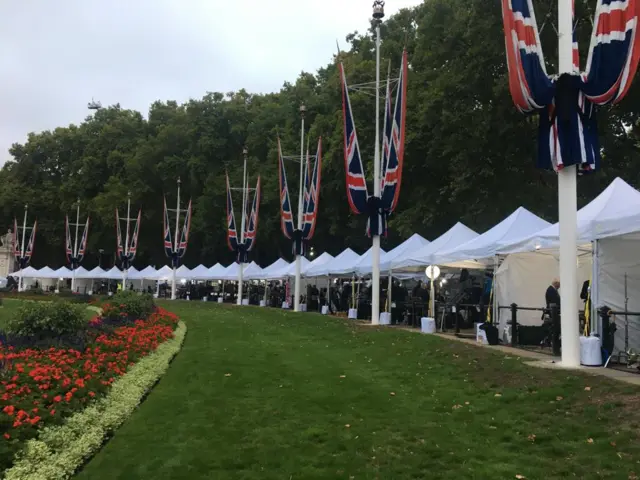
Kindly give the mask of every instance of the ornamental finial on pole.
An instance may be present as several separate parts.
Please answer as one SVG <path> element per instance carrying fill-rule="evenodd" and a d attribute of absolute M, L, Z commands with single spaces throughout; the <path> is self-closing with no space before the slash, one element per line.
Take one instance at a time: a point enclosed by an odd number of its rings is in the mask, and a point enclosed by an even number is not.
<path fill-rule="evenodd" d="M 384 7 L 385 3 L 384 0 L 374 0 L 373 5 L 373 17 L 376 22 L 381 23 L 385 15 L 384 11 Z"/>

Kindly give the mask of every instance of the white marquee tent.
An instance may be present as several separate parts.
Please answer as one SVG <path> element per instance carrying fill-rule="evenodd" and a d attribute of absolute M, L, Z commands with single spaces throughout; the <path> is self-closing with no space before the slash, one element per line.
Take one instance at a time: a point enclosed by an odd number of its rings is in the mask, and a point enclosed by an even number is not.
<path fill-rule="evenodd" d="M 306 266 L 302 271 L 302 276 L 308 276 L 308 272 L 312 269 L 317 268 L 333 260 L 335 257 L 326 252 L 324 252 L 319 256 L 315 259 L 306 265 Z"/>
<path fill-rule="evenodd" d="M 488 263 L 480 261 L 495 256 L 504 242 L 537 232 L 551 225 L 551 224 L 522 207 L 518 207 L 512 214 L 490 229 L 467 242 L 441 251 L 434 255 L 434 264 L 445 265 L 454 265 L 459 262 L 475 261 L 482 265 Z"/>
<path fill-rule="evenodd" d="M 467 242 L 478 236 L 478 234 L 461 223 L 458 222 L 444 234 L 425 246 L 404 257 L 401 261 L 396 262 L 396 268 L 399 270 L 410 270 L 423 269 L 425 266 L 437 264 L 437 259 L 440 253 Z"/>
<path fill-rule="evenodd" d="M 347 248 L 333 259 L 325 263 L 308 268 L 305 274 L 307 277 L 328 276 L 340 276 L 337 272 L 342 271 L 345 265 L 355 265 L 359 258 L 359 255 L 349 248 Z"/>
<path fill-rule="evenodd" d="M 372 246 L 356 261 L 352 263 L 344 263 L 343 268 L 337 271 L 336 273 L 345 275 L 354 273 L 359 276 L 371 274 L 372 268 Z M 381 258 L 387 253 L 382 249 L 380 249 Z"/>
<path fill-rule="evenodd" d="M 383 255 L 381 257 L 380 269 L 384 272 L 392 271 L 402 264 L 402 262 L 411 257 L 413 253 L 431 243 L 418 234 L 414 234 L 402 243 Z M 370 273 L 371 267 L 369 269 L 366 273 Z"/>

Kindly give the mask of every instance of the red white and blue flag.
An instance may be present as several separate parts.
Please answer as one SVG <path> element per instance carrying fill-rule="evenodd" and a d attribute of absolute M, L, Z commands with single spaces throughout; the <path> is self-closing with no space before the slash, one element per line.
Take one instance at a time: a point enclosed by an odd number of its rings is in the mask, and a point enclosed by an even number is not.
<path fill-rule="evenodd" d="M 180 240 L 178 245 L 177 256 L 178 258 L 182 258 L 185 254 L 187 249 L 190 230 L 192 209 L 192 201 L 190 200 L 187 207 L 184 220 L 182 229 L 180 233 Z"/>
<path fill-rule="evenodd" d="M 538 113 L 540 117 L 538 166 L 558 170 L 569 165 L 578 165 L 583 172 L 598 168 L 600 159 L 595 106 L 617 103 L 626 95 L 634 77 L 640 58 L 640 37 L 637 33 L 640 13 L 640 2 L 636 0 L 598 0 L 592 35 L 585 72 L 580 72 L 578 45 L 573 31 L 573 73 L 556 76 L 547 75 L 532 0 L 502 0 L 502 7 L 510 90 L 515 105 L 523 113 Z"/>
<path fill-rule="evenodd" d="M 231 191 L 230 187 L 228 173 L 226 176 L 226 182 L 227 200 L 226 204 L 227 224 L 227 243 L 230 250 L 236 252 L 238 249 L 238 237 L 236 228 L 236 224 L 234 215 Z"/>
<path fill-rule="evenodd" d="M 344 66 L 340 63 L 340 69 L 342 92 L 343 116 L 344 148 L 344 160 L 345 164 L 347 197 L 351 211 L 355 214 L 360 214 L 368 211 L 367 204 L 369 195 L 368 194 L 361 154 L 358 141 L 356 128 L 350 101 Z"/>
<path fill-rule="evenodd" d="M 261 190 L 260 176 L 258 176 L 256 187 L 250 213 L 246 220 L 246 225 L 244 239 L 244 251 L 247 252 L 251 251 L 254 247 L 256 242 L 258 224 Z"/>
<path fill-rule="evenodd" d="M 315 160 L 312 168 L 309 155 L 307 151 L 307 157 L 305 179 L 305 189 L 304 196 L 303 217 L 302 236 L 305 241 L 310 241 L 314 234 L 317 221 L 320 191 L 322 160 L 322 139 L 319 137 L 316 153 Z"/>
<path fill-rule="evenodd" d="M 164 201 L 163 239 L 163 245 L 166 256 L 173 259 L 173 253 L 174 248 L 170 225 L 168 209 L 166 203 L 166 197 L 165 196 Z"/>
<path fill-rule="evenodd" d="M 79 245 L 76 247 L 72 244 L 72 239 L 70 225 L 68 216 L 65 216 L 65 253 L 72 270 L 78 268 L 85 255 L 87 246 L 89 225 L 90 221 L 89 216 L 87 218 Z M 73 250 L 77 248 L 77 251 Z"/>
<path fill-rule="evenodd" d="M 116 209 L 116 224 L 117 258 L 122 264 L 124 268 L 128 268 L 134 259 L 137 252 L 138 239 L 141 219 L 141 209 L 139 212 L 132 235 L 128 240 L 129 244 L 125 245 L 127 241 L 126 236 L 123 244 L 120 219 L 118 209 Z"/>
<path fill-rule="evenodd" d="M 72 263 L 72 260 L 74 256 L 69 221 L 67 214 L 65 217 L 65 250 L 67 261 L 68 263 Z"/>
<path fill-rule="evenodd" d="M 406 51 L 403 51 L 402 62 L 398 79 L 395 108 L 392 107 L 391 97 L 390 78 L 387 82 L 381 161 L 380 197 L 370 196 L 367 187 L 348 90 L 344 68 L 340 63 L 342 92 L 344 139 L 344 155 L 346 175 L 347 195 L 352 213 L 368 213 L 367 235 L 387 235 L 387 217 L 396 209 L 400 192 L 404 154 L 406 113 L 406 99 L 408 64 Z"/>
<path fill-rule="evenodd" d="M 29 238 L 28 242 L 24 251 L 24 255 L 20 261 L 23 269 L 29 264 L 29 263 L 33 254 L 35 245 L 35 239 L 37 228 L 37 219 L 32 228 Z"/>
<path fill-rule="evenodd" d="M 79 246 L 75 256 L 75 263 L 76 267 L 80 265 L 85 255 L 87 247 L 88 235 L 90 220 L 89 216 L 87 218 Z"/>
<path fill-rule="evenodd" d="M 281 216 L 281 229 L 286 238 L 293 239 L 295 228 L 289 191 L 288 188 L 284 162 L 281 147 L 280 140 L 278 137 L 278 150 L 279 172 L 279 192 Z"/>

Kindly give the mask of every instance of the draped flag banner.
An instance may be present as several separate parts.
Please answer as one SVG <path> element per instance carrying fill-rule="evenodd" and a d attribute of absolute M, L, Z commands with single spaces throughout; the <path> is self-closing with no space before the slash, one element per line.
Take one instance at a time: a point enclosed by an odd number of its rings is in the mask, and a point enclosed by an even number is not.
<path fill-rule="evenodd" d="M 79 245 L 75 246 L 72 241 L 71 230 L 68 216 L 65 216 L 65 251 L 68 264 L 69 263 L 72 270 L 78 269 L 84 257 L 86 252 L 90 219 L 88 216 L 87 218 Z M 77 247 L 77 251 L 73 250 Z"/>
<path fill-rule="evenodd" d="M 391 79 L 387 80 L 381 162 L 381 194 L 379 198 L 369 194 L 366 181 L 349 94 L 349 90 L 343 65 L 340 65 L 342 92 L 344 139 L 344 158 L 345 164 L 347 197 L 352 212 L 356 214 L 368 213 L 367 235 L 387 235 L 387 218 L 396 208 L 400 192 L 404 154 L 406 111 L 407 73 L 408 69 L 407 53 L 405 49 L 402 55 L 402 61 L 396 89 L 395 107 L 392 106 Z"/>
<path fill-rule="evenodd" d="M 227 197 L 227 204 L 226 208 L 227 214 L 227 243 L 230 250 L 237 253 L 238 247 L 238 239 L 235 220 L 234 216 L 232 198 L 228 175 L 227 173 L 226 177 Z"/>
<path fill-rule="evenodd" d="M 293 239 L 295 229 L 290 197 L 288 189 L 287 181 L 283 157 L 281 149 L 280 139 L 278 137 L 278 150 L 279 172 L 280 205 L 281 211 L 281 229 L 286 238 Z"/>
<path fill-rule="evenodd" d="M 580 71 L 578 46 L 574 30 L 573 57 L 573 72 L 554 76 L 547 74 L 533 7 L 532 0 L 502 0 L 502 8 L 510 91 L 515 105 L 523 114 L 539 114 L 538 167 L 560 171 L 564 166 L 577 165 L 581 173 L 599 169 L 600 151 L 596 113 L 597 106 L 618 103 L 627 94 L 637 69 L 640 58 L 640 37 L 637 33 L 640 2 L 633 0 L 597 0 L 592 36 L 585 71 Z"/>
<path fill-rule="evenodd" d="M 186 252 L 187 248 L 191 221 L 192 207 L 191 199 L 185 212 L 185 217 L 182 229 L 179 232 L 179 243 L 175 246 L 172 237 L 168 211 L 165 197 L 164 202 L 163 239 L 163 243 L 165 254 L 167 257 L 171 259 L 172 267 L 178 267 L 181 259 Z M 136 239 L 136 249 L 137 247 L 137 237 Z"/>
<path fill-rule="evenodd" d="M 286 238 L 293 240 L 293 252 L 294 256 L 305 254 L 306 246 L 313 237 L 316 228 L 319 202 L 322 160 L 322 139 L 319 137 L 315 158 L 312 167 L 311 157 L 307 148 L 306 160 L 303 169 L 303 190 L 302 223 L 301 228 L 296 228 L 294 220 L 290 196 L 288 188 L 283 156 L 279 138 L 278 142 L 279 180 L 280 189 L 281 229 Z"/>
<path fill-rule="evenodd" d="M 310 161 L 309 153 L 307 150 L 307 158 L 305 180 L 305 186 L 303 212 L 303 219 L 302 236 L 304 241 L 307 242 L 311 240 L 315 232 L 317 221 L 320 191 L 322 160 L 322 139 L 319 138 L 316 152 L 316 157 L 312 168 Z"/>
<path fill-rule="evenodd" d="M 21 245 L 18 230 L 17 220 L 14 218 L 13 247 L 14 253 L 20 269 L 24 269 L 29 265 L 34 249 L 37 226 L 37 219 L 34 223 L 26 245 Z"/>
<path fill-rule="evenodd" d="M 122 267 L 126 269 L 130 267 L 136 255 L 140 228 L 141 216 L 141 210 L 140 210 L 131 236 L 128 240 L 128 244 L 123 243 L 119 213 L 117 208 L 116 210 L 116 228 L 117 250 L 117 255 L 118 259 L 121 263 Z M 125 236 L 125 243 L 127 240 Z"/>
<path fill-rule="evenodd" d="M 233 207 L 231 191 L 228 174 L 226 179 L 227 187 L 227 242 L 229 249 L 237 254 L 237 263 L 248 263 L 248 254 L 255 246 L 257 235 L 260 202 L 261 196 L 261 181 L 260 176 L 258 177 L 251 209 L 248 215 L 245 219 L 244 230 L 244 239 L 239 238 L 237 230 Z"/>

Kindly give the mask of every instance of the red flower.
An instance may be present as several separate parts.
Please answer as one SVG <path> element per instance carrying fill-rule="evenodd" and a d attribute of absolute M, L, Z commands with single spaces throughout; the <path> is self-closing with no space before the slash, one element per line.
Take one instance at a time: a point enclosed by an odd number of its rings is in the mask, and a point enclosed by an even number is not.
<path fill-rule="evenodd" d="M 7 433 L 6 433 L 3 435 L 5 439 L 9 440 L 11 438 L 9 434 Z"/>
<path fill-rule="evenodd" d="M 57 402 L 61 402 L 62 398 L 60 395 L 58 395 L 53 398 L 54 402 L 59 403 Z"/>
<path fill-rule="evenodd" d="M 4 407 L 3 412 L 11 416 L 14 414 L 15 407 L 11 405 L 9 405 Z"/>

